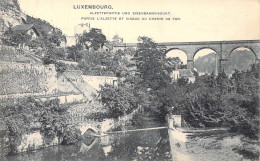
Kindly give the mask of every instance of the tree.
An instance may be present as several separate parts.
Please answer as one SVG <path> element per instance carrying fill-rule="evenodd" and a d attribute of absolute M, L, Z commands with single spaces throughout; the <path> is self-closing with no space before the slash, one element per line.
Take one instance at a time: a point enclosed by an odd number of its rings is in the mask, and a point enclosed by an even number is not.
<path fill-rule="evenodd" d="M 188 84 L 189 83 L 189 79 L 187 78 L 182 77 L 177 80 L 177 84 L 180 86 L 184 86 Z"/>
<path fill-rule="evenodd" d="M 102 31 L 101 29 L 93 28 L 88 32 L 84 33 L 83 34 L 83 35 L 79 37 L 79 44 L 86 47 L 88 50 L 91 46 L 94 50 L 97 50 L 103 47 L 106 41 L 106 37 L 103 33 L 102 35 Z"/>
<path fill-rule="evenodd" d="M 75 61 L 76 62 L 77 62 L 83 58 L 83 56 L 81 52 L 82 48 L 82 46 L 78 45 L 74 45 L 70 47 L 67 47 L 67 50 L 68 54 L 67 59 L 71 59 Z"/>
<path fill-rule="evenodd" d="M 28 43 L 31 39 L 32 38 L 31 35 L 25 33 L 19 32 L 14 32 L 10 27 L 3 35 L 1 39 L 2 39 L 3 43 L 10 46 L 16 46 L 20 45 L 23 46 L 23 45 Z"/>
<path fill-rule="evenodd" d="M 139 42 L 137 46 L 137 50 L 135 55 L 133 59 L 135 60 L 137 69 L 137 72 L 140 73 L 140 76 L 143 80 L 143 85 L 148 88 L 151 88 L 155 90 L 161 87 L 165 87 L 166 86 L 170 83 L 171 79 L 168 73 L 172 70 L 165 64 L 167 64 L 166 57 L 165 59 L 165 54 L 158 48 L 158 44 L 155 43 L 151 38 L 145 37 L 139 37 L 138 40 Z"/>
<path fill-rule="evenodd" d="M 112 117 L 116 118 L 123 115 L 131 113 L 133 109 L 137 108 L 138 106 L 136 98 L 134 95 L 133 89 L 131 87 L 119 85 L 118 87 L 110 86 L 112 85 L 105 84 L 101 89 L 100 93 L 101 97 L 101 102 L 108 108 L 109 112 L 109 113 Z"/>
<path fill-rule="evenodd" d="M 171 83 L 170 72 L 172 71 L 172 67 L 168 65 L 167 60 L 165 56 L 165 52 L 159 48 L 157 43 L 154 42 L 151 38 L 145 37 L 139 37 L 138 40 L 139 42 L 137 46 L 137 50 L 135 55 L 133 59 L 135 62 L 137 68 L 135 73 L 139 76 L 139 85 L 135 85 L 135 89 L 140 88 L 146 96 L 145 98 L 148 98 L 153 101 L 148 101 L 149 105 L 149 110 L 154 112 L 160 120 L 165 120 L 164 118 L 169 108 L 169 100 L 166 94 Z"/>
<path fill-rule="evenodd" d="M 57 29 L 53 29 L 53 31 L 47 35 L 47 37 L 50 43 L 51 43 L 55 46 L 57 47 L 60 46 L 62 41 L 66 41 L 66 37 L 62 34 L 62 31 L 56 28 Z"/>

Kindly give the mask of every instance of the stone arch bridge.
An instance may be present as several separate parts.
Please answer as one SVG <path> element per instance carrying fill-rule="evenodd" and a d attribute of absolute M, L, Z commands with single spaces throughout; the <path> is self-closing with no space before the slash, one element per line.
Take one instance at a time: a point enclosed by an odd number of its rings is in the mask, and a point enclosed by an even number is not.
<path fill-rule="evenodd" d="M 65 123 L 78 129 L 81 133 L 81 135 L 83 135 L 89 130 L 95 131 L 96 135 L 100 135 L 104 133 L 114 127 L 114 120 L 112 119 L 106 119 L 102 120 L 96 119 L 89 119 L 87 118 L 83 115 L 79 113 L 78 114 L 68 115 L 67 114 L 67 119 L 65 119 Z"/>
<path fill-rule="evenodd" d="M 189 69 L 193 69 L 194 67 L 194 57 L 198 51 L 202 50 L 203 49 L 210 49 L 216 52 L 219 61 L 218 66 L 218 70 L 223 70 L 227 65 L 227 63 L 229 59 L 230 54 L 235 50 L 239 48 L 246 48 L 253 52 L 254 53 L 256 62 L 260 62 L 260 40 L 236 40 L 234 41 L 214 41 L 192 42 L 172 42 L 158 43 L 158 47 L 162 47 L 165 49 L 165 53 L 166 55 L 169 51 L 177 49 L 182 51 L 186 53 L 187 59 L 187 68 Z M 132 48 L 136 49 L 138 44 L 134 43 L 125 43 L 125 44 L 113 46 L 113 50 L 120 50 L 118 49 L 124 50 L 128 48 Z"/>

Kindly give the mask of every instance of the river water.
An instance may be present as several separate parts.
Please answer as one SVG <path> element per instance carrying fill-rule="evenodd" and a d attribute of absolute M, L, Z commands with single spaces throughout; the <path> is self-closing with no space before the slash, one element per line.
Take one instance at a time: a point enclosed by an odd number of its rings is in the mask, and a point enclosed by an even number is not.
<path fill-rule="evenodd" d="M 157 129 L 159 130 L 139 131 L 132 131 L 130 132 L 110 134 L 106 136 L 100 137 L 89 137 L 73 145 L 60 145 L 38 150 L 32 152 L 24 153 L 12 156 L 8 156 L 6 160 L 10 161 L 67 161 L 74 160 L 79 161 L 88 160 L 92 161 L 105 160 L 117 160 L 121 161 L 136 160 L 171 160 L 171 152 L 169 140 L 168 133 L 167 129 Z M 152 116 L 148 114 L 139 114 L 126 126 L 116 130 L 123 130 L 138 129 L 165 126 L 165 123 L 161 123 Z"/>

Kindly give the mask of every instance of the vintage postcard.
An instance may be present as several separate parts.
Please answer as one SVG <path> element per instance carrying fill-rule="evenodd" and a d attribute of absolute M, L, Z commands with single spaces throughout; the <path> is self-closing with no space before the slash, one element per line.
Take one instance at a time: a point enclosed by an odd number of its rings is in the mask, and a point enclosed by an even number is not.
<path fill-rule="evenodd" d="M 127 0 L 0 0 L 0 160 L 13 161 L 72 161 L 76 160 L 105 161 L 137 161 L 142 160 L 159 161 L 259 161 L 259 122 L 260 38 L 260 0 L 163 0 Z"/>

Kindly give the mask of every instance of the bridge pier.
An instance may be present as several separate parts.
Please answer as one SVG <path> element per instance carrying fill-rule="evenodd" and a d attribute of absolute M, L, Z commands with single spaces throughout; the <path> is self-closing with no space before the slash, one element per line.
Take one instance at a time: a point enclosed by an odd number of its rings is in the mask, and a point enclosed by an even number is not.
<path fill-rule="evenodd" d="M 228 60 L 230 59 L 219 59 L 219 63 L 218 70 L 220 72 L 225 71 L 225 70 L 228 66 Z"/>
<path fill-rule="evenodd" d="M 191 60 L 187 60 L 187 69 L 194 69 L 194 60 L 193 59 Z"/>

